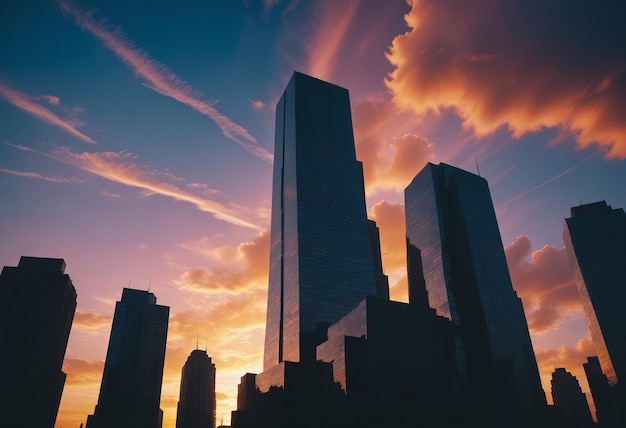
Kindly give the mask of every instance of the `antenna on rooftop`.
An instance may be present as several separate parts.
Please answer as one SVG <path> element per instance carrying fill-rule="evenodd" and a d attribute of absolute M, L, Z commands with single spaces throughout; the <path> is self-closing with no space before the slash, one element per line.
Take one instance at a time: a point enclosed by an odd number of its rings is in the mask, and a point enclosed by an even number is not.
<path fill-rule="evenodd" d="M 132 278 L 129 278 L 128 288 L 132 287 L 131 286 L 131 284 Z"/>
<path fill-rule="evenodd" d="M 197 331 L 196 349 L 196 350 L 200 349 L 198 347 L 198 340 L 199 334 Z"/>
<path fill-rule="evenodd" d="M 480 174 L 479 167 L 476 156 L 475 159 L 475 160 L 477 171 L 478 176 L 482 176 Z"/>
<path fill-rule="evenodd" d="M 151 275 L 149 279 L 149 283 L 148 290 L 146 291 L 150 292 L 151 286 Z"/>

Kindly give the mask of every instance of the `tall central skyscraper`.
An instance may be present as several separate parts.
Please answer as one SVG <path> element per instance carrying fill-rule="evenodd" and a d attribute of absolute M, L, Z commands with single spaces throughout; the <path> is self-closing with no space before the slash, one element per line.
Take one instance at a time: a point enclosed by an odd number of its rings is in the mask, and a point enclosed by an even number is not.
<path fill-rule="evenodd" d="M 147 291 L 124 288 L 121 300 L 116 305 L 98 401 L 93 415 L 88 416 L 87 428 L 107 428 L 111 427 L 130 428 L 160 428 L 162 424 L 162 412 L 159 408 L 165 355 L 169 312 L 169 307 L 157 305 L 155 295 Z"/>
<path fill-rule="evenodd" d="M 284 361 L 298 362 L 315 360 L 315 347 L 326 339 L 326 329 L 357 306 L 367 296 L 382 296 L 384 291 L 377 291 L 377 280 L 381 289 L 374 261 L 377 252 L 372 249 L 365 203 L 362 166 L 356 159 L 348 90 L 296 72 L 292 77 L 276 108 L 276 128 L 274 160 L 270 263 L 264 366 L 265 371 Z"/>
<path fill-rule="evenodd" d="M 534 426 L 537 415 L 546 403 L 521 301 L 513 289 L 488 185 L 484 178 L 445 164 L 436 165 L 429 163 L 413 180 L 405 190 L 406 225 L 410 287 L 409 296 L 418 304 L 428 305 L 452 321 L 456 332 L 455 345 L 461 381 L 487 395 L 495 394 L 507 405 L 517 407 L 527 426 Z M 513 426 L 519 418 L 514 416 L 506 425 Z M 516 410 L 512 409 L 506 414 L 514 415 Z"/>

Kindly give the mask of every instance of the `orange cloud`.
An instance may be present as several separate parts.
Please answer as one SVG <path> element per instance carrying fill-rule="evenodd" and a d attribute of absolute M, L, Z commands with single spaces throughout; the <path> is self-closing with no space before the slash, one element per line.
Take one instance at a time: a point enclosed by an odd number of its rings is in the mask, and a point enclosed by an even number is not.
<path fill-rule="evenodd" d="M 595 406 L 592 399 L 584 370 L 582 364 L 587 362 L 587 357 L 596 355 L 596 351 L 590 338 L 585 338 L 578 341 L 575 348 L 565 346 L 555 349 L 540 350 L 535 352 L 536 358 L 542 381 L 543 387 L 549 402 L 552 402 L 550 381 L 552 374 L 556 368 L 564 368 L 575 376 L 584 392 L 586 392 L 586 397 L 591 409 L 591 412 L 595 420 Z"/>
<path fill-rule="evenodd" d="M 101 381 L 104 365 L 104 361 L 89 361 L 76 358 L 66 357 L 64 360 L 62 369 L 67 375 L 66 386 L 90 386 L 99 385 Z"/>
<path fill-rule="evenodd" d="M 381 99 L 368 99 L 354 104 L 354 123 L 355 141 L 357 157 L 363 164 L 365 185 L 367 193 L 372 193 L 379 189 L 391 189 L 402 191 L 419 171 L 434 157 L 434 145 L 425 137 L 409 133 L 405 133 L 399 137 L 388 138 L 389 135 L 398 135 L 398 125 L 396 121 L 394 108 L 389 101 Z"/>
<path fill-rule="evenodd" d="M 27 113 L 42 121 L 46 122 L 63 130 L 69 134 L 87 143 L 96 144 L 96 141 L 87 136 L 76 129 L 81 123 L 75 123 L 76 119 L 75 116 L 68 120 L 61 119 L 56 115 L 46 108 L 34 102 L 31 97 L 7 86 L 0 82 L 0 97 Z M 55 103 L 49 100 L 53 105 Z M 57 101 L 59 99 L 55 97 Z"/>
<path fill-rule="evenodd" d="M 459 2 L 447 0 L 412 0 L 410 13 L 404 15 L 410 31 L 395 37 L 386 56 L 394 68 L 385 81 L 399 107 L 415 111 L 419 115 L 449 109 L 461 118 L 465 127 L 472 129 L 477 136 L 489 134 L 505 126 L 515 138 L 547 128 L 558 127 L 574 135 L 579 147 L 599 146 L 609 158 L 626 158 L 626 123 L 623 119 L 623 107 L 626 103 L 626 63 L 619 40 L 623 39 L 624 27 L 617 17 L 620 13 L 616 4 L 600 6 L 588 3 L 569 4 L 566 9 L 558 5 L 546 5 L 541 2 Z"/>
<path fill-rule="evenodd" d="M 72 328 L 85 329 L 96 329 L 104 327 L 110 327 L 112 323 L 112 316 L 104 315 L 97 313 L 85 311 L 78 309 L 75 313 L 72 325 Z"/>
<path fill-rule="evenodd" d="M 52 158 L 67 163 L 96 175 L 112 181 L 139 188 L 153 194 L 157 194 L 193 204 L 202 211 L 210 213 L 217 218 L 239 226 L 261 230 L 260 226 L 244 218 L 252 216 L 244 209 L 234 205 L 227 206 L 212 200 L 188 192 L 165 180 L 182 180 L 167 173 L 162 173 L 152 170 L 147 167 L 128 161 L 134 156 L 127 152 L 117 152 L 73 153 L 69 148 L 61 147 L 54 152 Z M 42 152 L 46 156 L 50 156 Z"/>
<path fill-rule="evenodd" d="M 575 285 L 572 271 L 564 247 L 560 249 L 547 245 L 540 249 L 531 252 L 531 242 L 526 236 L 518 236 L 515 241 L 505 248 L 505 252 L 513 285 L 518 294 L 523 301 L 531 333 L 542 333 L 557 326 L 564 316 L 582 313 L 582 305 Z"/>
<path fill-rule="evenodd" d="M 166 66 L 153 59 L 142 50 L 137 48 L 127 40 L 121 31 L 113 29 L 102 21 L 96 21 L 92 16 L 92 12 L 85 13 L 62 0 L 59 4 L 63 13 L 72 16 L 78 26 L 88 31 L 102 42 L 104 46 L 112 51 L 135 72 L 135 74 L 146 81 L 145 86 L 160 94 L 171 98 L 190 107 L 213 120 L 218 126 L 226 137 L 239 144 L 251 153 L 269 162 L 273 161 L 273 155 L 263 148 L 247 130 L 220 113 L 213 107 L 214 101 L 204 99 L 204 95 L 176 75 Z"/>
<path fill-rule="evenodd" d="M 392 204 L 385 201 L 381 201 L 373 206 L 371 211 L 370 218 L 376 222 L 380 231 L 381 251 L 383 264 L 385 271 L 389 273 L 398 270 L 406 270 L 406 254 L 405 227 L 404 204 Z"/>
<path fill-rule="evenodd" d="M 269 230 L 263 230 L 252 241 L 239 244 L 236 248 L 231 246 L 225 246 L 217 248 L 199 249 L 189 244 L 181 244 L 183 248 L 194 251 L 199 251 L 218 262 L 216 266 L 185 271 L 175 283 L 183 289 L 210 293 L 219 292 L 238 293 L 247 289 L 266 288 L 268 279 L 269 255 Z"/>

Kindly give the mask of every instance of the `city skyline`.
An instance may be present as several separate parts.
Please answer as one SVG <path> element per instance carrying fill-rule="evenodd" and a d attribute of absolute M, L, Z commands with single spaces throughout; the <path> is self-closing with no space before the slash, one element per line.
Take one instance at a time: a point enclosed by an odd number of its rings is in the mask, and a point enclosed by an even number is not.
<path fill-rule="evenodd" d="M 88 0 L 81 2 L 39 2 L 27 8 L 18 4 L 1 5 L 2 37 L 0 79 L 0 193 L 5 197 L 0 217 L 1 265 L 16 265 L 21 255 L 64 258 L 77 288 L 78 304 L 63 370 L 68 374 L 56 426 L 79 426 L 96 403 L 114 305 L 125 285 L 152 290 L 171 310 L 162 399 L 165 426 L 173 426 L 182 365 L 199 338 L 217 364 L 217 418 L 227 421 L 235 402 L 238 381 L 245 372 L 261 372 L 268 270 L 274 107 L 294 69 L 349 89 L 351 95 L 357 159 L 363 163 L 368 218 L 378 222 L 384 271 L 389 277 L 392 300 L 407 301 L 402 190 L 427 161 L 447 163 L 479 174 L 488 180 L 515 289 L 523 300 L 545 392 L 554 367 L 567 367 L 588 391 L 581 364 L 594 353 L 561 238 L 563 220 L 574 205 L 604 200 L 616 209 L 626 207 L 626 197 L 619 184 L 626 182 L 624 124 L 619 122 L 619 106 L 624 105 L 624 58 L 620 50 L 625 36 L 612 2 L 602 9 L 592 5 L 540 6 L 504 2 L 491 9 L 479 2 L 470 10 L 451 7 L 449 2 L 387 2 L 384 8 L 365 2 L 241 1 L 215 7 L 185 2 L 173 7 L 136 2 L 131 5 L 102 5 Z"/>

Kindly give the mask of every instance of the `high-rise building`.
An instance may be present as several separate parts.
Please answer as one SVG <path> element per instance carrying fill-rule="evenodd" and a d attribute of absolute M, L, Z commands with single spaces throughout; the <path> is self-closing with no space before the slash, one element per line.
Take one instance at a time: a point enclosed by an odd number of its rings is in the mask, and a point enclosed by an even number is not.
<path fill-rule="evenodd" d="M 69 276 L 64 273 L 66 265 L 63 259 L 28 257 L 21 257 L 17 267 L 5 266 L 0 275 L 0 386 L 3 392 L 0 407 L 3 423 L 7 426 L 19 426 L 54 427 L 66 377 L 62 367 L 76 306 L 77 293 Z"/>
<path fill-rule="evenodd" d="M 93 415 L 88 416 L 87 428 L 121 427 L 126 428 L 160 428 L 162 423 L 162 412 L 159 408 L 167 337 L 169 307 L 156 304 L 157 299 L 152 292 L 124 288 L 121 300 L 116 303 L 111 333 L 104 368 L 98 401 Z"/>
<path fill-rule="evenodd" d="M 575 273 L 575 279 L 591 335 L 602 370 L 611 386 L 621 384 L 622 391 L 626 386 L 626 216 L 623 209 L 614 209 L 604 201 L 571 207 L 571 217 L 565 220 L 563 237 L 570 261 Z"/>
<path fill-rule="evenodd" d="M 180 392 L 180 397 L 177 408 L 176 428 L 215 428 L 216 420 L 216 408 L 215 381 L 216 369 L 210 358 L 204 350 L 195 349 L 191 353 L 183 367 L 182 372 Z"/>
<path fill-rule="evenodd" d="M 264 361 L 264 371 L 286 362 L 315 361 L 315 346 L 326 340 L 326 329 L 354 308 L 367 296 L 379 296 L 374 258 L 380 251 L 373 251 L 365 203 L 362 164 L 356 159 L 348 90 L 296 72 L 295 71 L 276 107 L 276 127 L 274 160 L 269 283 Z"/>
<path fill-rule="evenodd" d="M 553 401 L 555 406 L 559 406 L 562 410 L 564 415 L 567 428 L 593 428 L 594 426 L 589 407 L 585 395 L 582 391 L 576 377 L 562 368 L 556 368 L 552 375 L 551 384 Z"/>
<path fill-rule="evenodd" d="M 477 396 L 496 397 L 500 403 L 495 406 L 507 419 L 505 426 L 535 426 L 546 405 L 537 366 L 521 301 L 513 290 L 495 213 L 487 182 L 484 178 L 449 165 L 428 163 L 405 190 L 405 207 L 407 246 L 411 251 L 408 269 L 413 275 L 412 287 L 419 287 L 421 283 L 425 289 L 410 291 L 418 304 L 428 303 L 438 314 L 451 320 L 455 330 L 455 348 L 459 381 L 477 392 Z"/>

